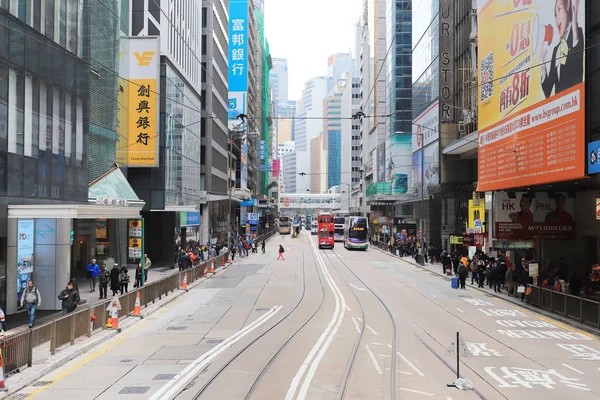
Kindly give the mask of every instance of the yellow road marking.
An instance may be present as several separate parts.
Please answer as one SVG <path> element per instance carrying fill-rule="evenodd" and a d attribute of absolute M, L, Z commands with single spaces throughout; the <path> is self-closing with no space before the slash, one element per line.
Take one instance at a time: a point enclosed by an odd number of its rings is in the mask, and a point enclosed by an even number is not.
<path fill-rule="evenodd" d="M 88 363 L 116 346 L 126 340 L 146 326 L 151 322 L 157 319 L 166 312 L 170 305 L 160 308 L 160 310 L 155 317 L 149 318 L 139 322 L 134 326 L 130 328 L 124 333 L 110 340 L 113 341 L 102 348 L 92 353 L 75 363 L 70 367 L 63 371 L 56 373 L 48 378 L 46 379 L 52 382 L 44 386 L 40 387 L 33 392 L 28 394 L 24 399 L 30 399 L 62 380 Z"/>

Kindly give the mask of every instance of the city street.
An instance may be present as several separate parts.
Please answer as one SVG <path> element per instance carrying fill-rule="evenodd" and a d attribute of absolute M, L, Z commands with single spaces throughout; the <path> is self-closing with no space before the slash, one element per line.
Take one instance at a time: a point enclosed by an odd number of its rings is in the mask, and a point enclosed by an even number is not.
<path fill-rule="evenodd" d="M 12 397 L 22 399 L 55 399 L 59 398 L 96 399 L 252 399 L 470 399 L 591 399 L 600 397 L 600 344 L 596 337 L 471 289 L 452 289 L 447 280 L 372 248 L 367 251 L 348 251 L 338 242 L 333 250 L 318 250 L 315 237 L 303 230 L 299 238 L 277 235 L 267 243 L 267 252 L 236 260 L 233 265 L 86 354 L 74 360 Z M 460 375 L 472 383 L 475 390 L 461 390 L 446 386 L 456 381 L 457 351 L 460 355 Z M 277 248 L 281 243 L 285 249 L 285 261 L 277 260 Z"/>

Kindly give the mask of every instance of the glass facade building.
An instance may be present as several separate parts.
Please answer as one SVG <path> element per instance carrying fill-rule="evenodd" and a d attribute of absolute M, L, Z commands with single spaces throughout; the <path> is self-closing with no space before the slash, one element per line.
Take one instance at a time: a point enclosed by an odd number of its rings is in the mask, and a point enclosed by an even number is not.
<path fill-rule="evenodd" d="M 0 0 L 0 304 L 5 310 L 6 300 L 8 205 L 35 204 L 63 204 L 86 203 L 88 199 L 88 167 L 89 77 L 90 73 L 89 60 L 89 6 L 86 0 L 48 0 L 44 2 L 27 0 Z"/>
<path fill-rule="evenodd" d="M 416 117 L 430 105 L 439 96 L 439 17 L 439 0 L 413 0 L 413 11 L 414 17 L 412 37 L 413 48 L 412 63 L 412 74 L 413 84 L 412 96 L 413 102 L 412 107 L 412 119 Z"/>

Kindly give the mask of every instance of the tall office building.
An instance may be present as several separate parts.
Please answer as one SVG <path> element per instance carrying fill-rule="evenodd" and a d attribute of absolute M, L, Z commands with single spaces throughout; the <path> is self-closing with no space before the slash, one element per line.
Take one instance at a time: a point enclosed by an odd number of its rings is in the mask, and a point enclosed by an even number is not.
<path fill-rule="evenodd" d="M 323 147 L 322 134 L 311 138 L 310 143 L 311 164 L 310 167 L 310 193 L 322 193 L 321 183 L 322 179 L 327 180 L 321 175 L 322 169 L 322 165 L 321 161 L 322 157 Z"/>
<path fill-rule="evenodd" d="M 228 10 L 220 0 L 202 0 L 202 43 L 213 43 L 202 48 L 201 62 L 202 104 L 203 111 L 201 126 L 202 142 L 201 151 L 202 157 L 201 178 L 201 188 L 207 192 L 207 203 L 202 205 L 203 222 L 201 232 L 201 240 L 205 242 L 215 236 L 214 232 L 219 228 L 220 221 L 225 219 L 228 208 L 227 201 L 222 198 L 227 191 L 228 172 L 232 172 L 227 168 L 228 156 L 228 127 L 227 123 L 228 113 L 228 58 L 229 46 L 228 42 L 229 30 Z"/>
<path fill-rule="evenodd" d="M 155 160 L 137 158 L 131 151 L 124 157 L 139 164 L 134 168 L 129 162 L 128 179 L 137 194 L 147 203 L 144 214 L 146 225 L 146 246 L 153 249 L 153 261 L 172 262 L 173 231 L 178 231 L 183 242 L 191 233 L 196 237 L 200 223 L 198 205 L 206 199 L 201 190 L 201 158 L 202 114 L 206 105 L 202 100 L 202 66 L 201 62 L 202 22 L 202 8 L 200 2 L 189 0 L 175 2 L 168 0 L 154 1 L 132 0 L 131 17 L 131 36 L 150 45 L 152 36 L 158 36 L 158 49 L 160 53 L 160 86 L 164 92 L 160 99 L 160 127 L 157 140 L 158 156 Z M 221 154 L 220 162 L 213 157 L 212 165 L 221 170 L 225 170 L 226 157 Z M 193 216 L 191 224 L 180 223 L 188 213 Z M 151 136 L 145 138 L 150 144 L 155 139 Z M 153 54 L 149 48 L 145 54 Z M 226 145 L 222 139 L 220 146 Z"/>
<path fill-rule="evenodd" d="M 288 64 L 287 59 L 281 58 L 272 58 L 273 69 L 270 74 L 270 81 L 272 82 L 273 90 L 273 97 L 278 101 L 283 101 L 288 100 Z"/>
<path fill-rule="evenodd" d="M 340 184 L 341 176 L 341 150 L 342 152 L 341 143 L 342 109 L 342 95 L 346 87 L 346 80 L 340 78 L 337 82 L 337 85 L 324 101 L 323 114 L 323 150 L 327 152 L 327 189 Z"/>
<path fill-rule="evenodd" d="M 299 151 L 307 151 L 310 144 L 310 139 L 322 132 L 323 128 L 322 124 L 323 110 L 323 101 L 327 95 L 328 91 L 327 86 L 327 77 L 321 76 L 313 78 L 306 82 L 305 87 L 302 93 L 302 98 L 299 107 L 299 111 L 296 116 L 295 135 L 296 149 Z"/>
<path fill-rule="evenodd" d="M 351 55 L 346 53 L 338 53 L 332 55 L 328 57 L 327 65 L 328 93 L 335 89 L 338 85 L 339 81 L 343 78 L 346 72 L 350 72 L 353 68 L 353 61 Z"/>
<path fill-rule="evenodd" d="M 341 99 L 342 111 L 341 131 L 341 175 L 340 184 L 343 190 L 351 190 L 353 200 L 347 205 L 347 196 L 342 196 L 342 209 L 346 207 L 359 207 L 356 201 L 357 193 L 354 193 L 353 188 L 358 186 L 360 182 L 361 158 L 360 123 L 360 119 L 351 119 L 346 117 L 356 115 L 360 109 L 360 79 L 356 77 L 348 77 L 348 82 L 346 86 Z"/>

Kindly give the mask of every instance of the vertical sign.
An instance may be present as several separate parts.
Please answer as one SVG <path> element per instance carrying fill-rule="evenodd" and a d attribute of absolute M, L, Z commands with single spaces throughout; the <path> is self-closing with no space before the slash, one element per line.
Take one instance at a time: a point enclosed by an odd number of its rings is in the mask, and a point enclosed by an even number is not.
<path fill-rule="evenodd" d="M 266 152 L 266 141 L 264 140 L 260 140 L 259 143 L 259 160 L 265 160 Z"/>
<path fill-rule="evenodd" d="M 454 122 L 453 93 L 454 91 L 454 45 L 453 36 L 454 26 L 454 0 L 440 0 L 439 25 L 440 32 L 439 45 L 440 52 L 439 61 L 440 99 L 439 106 L 441 122 Z"/>
<path fill-rule="evenodd" d="M 129 67 L 128 100 L 128 137 L 127 150 L 128 166 L 147 167 L 158 167 L 159 131 L 159 72 L 160 60 L 159 39 L 155 37 L 131 37 L 129 41 Z"/>
<path fill-rule="evenodd" d="M 230 14 L 230 19 L 229 31 L 230 35 L 229 48 L 229 61 L 228 84 L 229 92 L 246 92 L 248 88 L 247 76 L 248 36 L 248 0 L 230 0 L 230 6 L 229 10 Z"/>
<path fill-rule="evenodd" d="M 27 286 L 28 280 L 32 279 L 34 264 L 34 219 L 29 220 L 18 220 L 17 256 L 17 304 L 20 304 L 21 293 Z"/>
<path fill-rule="evenodd" d="M 280 161 L 279 159 L 275 159 L 272 163 L 272 171 L 273 177 L 279 177 L 280 171 Z"/>
<path fill-rule="evenodd" d="M 143 234 L 144 236 L 143 221 L 141 220 L 128 220 L 128 257 L 134 260 L 141 259 L 143 255 Z"/>

